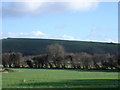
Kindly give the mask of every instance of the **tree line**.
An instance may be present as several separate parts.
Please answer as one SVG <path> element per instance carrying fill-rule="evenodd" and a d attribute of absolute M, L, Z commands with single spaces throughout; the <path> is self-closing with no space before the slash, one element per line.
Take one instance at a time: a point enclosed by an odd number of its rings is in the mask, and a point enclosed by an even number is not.
<path fill-rule="evenodd" d="M 54 68 L 69 69 L 67 68 L 78 69 L 118 69 L 116 70 L 120 69 L 120 54 L 115 55 L 107 54 L 94 54 L 92 55 L 84 52 L 82 53 L 66 53 L 63 46 L 58 44 L 54 44 L 47 46 L 46 50 L 47 50 L 46 54 L 43 54 L 31 56 L 23 56 L 22 53 L 18 52 L 13 52 L 3 53 L 2 56 L 2 63 L 3 67 L 25 68 Z"/>

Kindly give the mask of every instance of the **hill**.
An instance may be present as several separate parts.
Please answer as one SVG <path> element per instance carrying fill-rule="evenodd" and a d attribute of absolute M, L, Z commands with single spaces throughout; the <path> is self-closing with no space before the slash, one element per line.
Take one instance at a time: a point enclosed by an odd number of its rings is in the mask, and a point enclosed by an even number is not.
<path fill-rule="evenodd" d="M 95 42 L 79 41 L 74 41 L 62 40 L 46 39 L 36 39 L 20 38 L 8 38 L 6 39 L 2 39 L 2 50 L 3 54 L 5 52 L 15 51 L 13 52 L 20 52 L 24 54 L 22 55 L 33 55 L 42 54 L 46 53 L 46 48 L 48 45 L 57 43 L 63 45 L 66 51 L 67 52 L 71 52 L 75 53 L 86 52 L 90 54 L 101 53 L 105 53 L 116 54 L 118 50 L 118 44 L 112 43 L 107 43 Z"/>

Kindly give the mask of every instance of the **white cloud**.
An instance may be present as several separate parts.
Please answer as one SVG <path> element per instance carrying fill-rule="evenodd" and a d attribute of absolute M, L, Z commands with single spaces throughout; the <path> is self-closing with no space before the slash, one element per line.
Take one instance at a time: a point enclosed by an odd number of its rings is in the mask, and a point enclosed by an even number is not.
<path fill-rule="evenodd" d="M 77 40 L 72 36 L 71 36 L 64 34 L 62 37 L 62 39 L 69 40 Z"/>
<path fill-rule="evenodd" d="M 12 38 L 38 38 L 51 39 L 55 39 L 68 40 L 74 40 L 76 39 L 72 36 L 70 36 L 65 34 L 62 36 L 58 36 L 46 34 L 40 31 L 33 31 L 29 33 L 22 33 L 24 32 L 16 33 L 11 32 L 7 33 L 4 33 L 2 34 L 2 38 L 9 38 L 7 37 Z M 1 34 L 1 33 L 0 32 L 0 34 Z"/>
<path fill-rule="evenodd" d="M 44 36 L 45 34 L 40 31 L 34 31 L 32 32 L 33 36 Z"/>
<path fill-rule="evenodd" d="M 110 38 L 110 35 L 109 37 L 107 33 L 102 33 L 103 30 L 106 30 L 106 28 L 102 27 L 93 27 L 90 32 L 83 40 L 85 41 L 89 41 L 102 42 L 111 42 L 118 43 L 118 39 L 116 35 L 116 38 L 112 39 L 114 38 Z"/>
<path fill-rule="evenodd" d="M 82 2 L 76 1 L 76 2 L 72 0 L 72 2 L 69 2 L 69 7 L 71 10 L 78 11 L 88 11 L 94 9 L 96 9 L 97 8 L 99 3 L 97 1 L 99 0 L 91 0 L 93 1 L 89 0 L 90 1 L 86 0 L 79 0 Z M 88 2 L 87 3 L 87 1 L 88 1 Z"/>
<path fill-rule="evenodd" d="M 4 33 L 0 32 L 0 40 L 2 38 L 2 34 Z"/>
<path fill-rule="evenodd" d="M 75 1 L 88 1 L 86 2 L 90 1 L 103 2 L 119 2 L 119 0 L 4 0 L 1 2 L 26 2 L 24 1 L 29 2 L 62 2 Z"/>
<path fill-rule="evenodd" d="M 61 36 L 58 36 L 46 34 L 40 31 L 31 31 L 33 32 L 25 33 L 21 32 L 19 33 L 15 33 L 11 32 L 7 33 L 2 33 L 1 31 L 0 35 L 0 39 L 3 38 L 9 38 L 7 37 L 12 38 L 37 38 L 41 39 L 39 38 L 46 39 L 53 39 L 68 40 L 82 41 L 86 41 L 99 42 L 109 42 L 118 43 L 118 42 L 117 38 L 116 40 L 114 40 L 110 38 L 109 38 L 105 35 L 98 36 L 98 37 L 99 37 L 101 38 L 96 38 L 97 36 L 92 36 L 94 37 L 93 38 L 89 37 L 82 39 L 75 38 L 72 36 L 65 34 Z M 1 36 L 2 34 L 2 38 Z"/>
<path fill-rule="evenodd" d="M 3 3 L 2 8 L 3 17 L 14 17 L 19 16 L 30 15 L 34 16 L 32 15 L 39 15 L 43 13 L 54 13 L 58 12 L 71 11 L 80 11 L 78 12 L 89 11 L 95 9 L 98 7 L 99 2 L 96 2 L 99 0 L 92 0 L 93 1 L 95 2 L 91 2 L 91 0 L 88 0 L 90 1 L 86 0 L 70 0 L 66 2 L 60 2 L 62 1 L 56 2 L 50 2 L 46 1 L 46 3 L 44 0 L 40 0 L 40 2 L 34 1 L 34 0 L 31 2 L 30 2 L 23 0 L 25 2 L 15 2 L 7 3 Z"/>
<path fill-rule="evenodd" d="M 97 42 L 101 42 L 112 43 L 110 42 L 114 43 L 118 43 L 118 40 L 114 40 L 110 38 L 105 38 L 100 40 L 94 39 L 88 39 L 90 38 L 82 40 L 80 41 L 84 41 Z"/>
<path fill-rule="evenodd" d="M 41 38 L 46 36 L 46 34 L 45 34 L 40 31 L 32 31 L 34 32 L 26 33 L 21 32 L 19 33 L 15 33 L 11 32 L 5 33 L 2 34 L 2 38 L 8 38 L 6 37 L 17 38 L 33 38 L 31 37 L 35 38 L 39 37 L 37 38 L 41 37 Z"/>

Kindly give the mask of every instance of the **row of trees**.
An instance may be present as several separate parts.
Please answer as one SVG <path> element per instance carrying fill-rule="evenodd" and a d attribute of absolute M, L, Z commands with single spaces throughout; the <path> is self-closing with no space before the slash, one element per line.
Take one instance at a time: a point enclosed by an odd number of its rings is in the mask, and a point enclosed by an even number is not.
<path fill-rule="evenodd" d="M 22 62 L 22 54 L 18 52 L 17 53 L 11 52 L 13 53 L 6 53 L 2 54 L 2 65 L 5 67 L 20 67 Z"/>
<path fill-rule="evenodd" d="M 87 53 L 65 53 L 64 47 L 62 45 L 56 44 L 52 44 L 54 45 L 49 45 L 47 48 L 47 54 L 38 55 L 32 56 L 24 56 L 20 53 L 17 52 L 5 53 L 2 54 L 2 65 L 5 67 L 14 67 L 18 68 L 22 67 L 37 68 L 60 68 L 64 69 L 66 68 L 83 69 L 120 69 L 120 55 L 101 54 L 96 54 L 92 55 Z"/>

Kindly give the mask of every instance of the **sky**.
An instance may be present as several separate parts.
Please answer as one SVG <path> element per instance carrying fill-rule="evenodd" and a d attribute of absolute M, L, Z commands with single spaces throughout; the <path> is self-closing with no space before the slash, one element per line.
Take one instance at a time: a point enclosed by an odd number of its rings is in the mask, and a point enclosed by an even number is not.
<path fill-rule="evenodd" d="M 0 19 L 1 21 L 2 19 L 2 32 L 0 32 L 1 37 L 0 38 L 31 38 L 50 39 L 57 39 L 68 40 L 87 41 L 106 42 L 118 42 L 118 2 L 98 2 L 98 0 L 92 0 L 95 2 L 88 1 L 90 2 L 75 2 L 74 0 L 65 2 L 50 2 L 42 0 L 40 1 L 42 2 L 25 2 L 25 0 L 21 0 L 24 2 L 1 2 L 0 4 L 0 8 L 2 8 L 2 15 Z"/>

